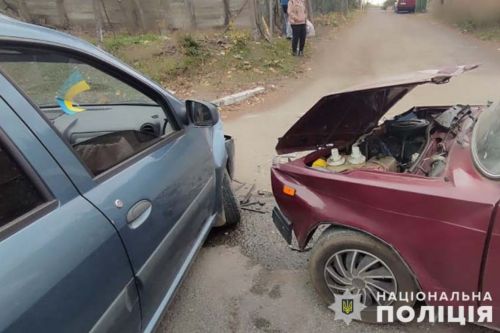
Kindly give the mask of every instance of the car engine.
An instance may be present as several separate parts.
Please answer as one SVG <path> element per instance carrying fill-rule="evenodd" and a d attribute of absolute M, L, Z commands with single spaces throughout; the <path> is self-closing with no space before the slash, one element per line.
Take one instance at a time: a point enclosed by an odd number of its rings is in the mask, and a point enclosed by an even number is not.
<path fill-rule="evenodd" d="M 339 150 L 335 148 L 331 150 L 329 155 L 315 160 L 310 166 L 317 169 L 337 173 L 360 169 L 368 169 L 389 172 L 414 173 L 432 177 L 436 177 L 442 174 L 446 167 L 447 148 L 444 142 L 451 136 L 455 136 L 455 132 L 462 120 L 470 116 L 470 107 L 458 105 L 450 108 L 415 108 L 409 112 L 386 121 L 374 129 L 358 138 L 352 146 L 346 149 Z"/>
<path fill-rule="evenodd" d="M 367 136 L 361 137 L 355 145 L 359 146 L 361 150 L 368 160 L 378 160 L 386 158 L 393 158 L 397 164 L 397 171 L 402 171 L 407 168 L 416 161 L 419 155 L 425 147 L 427 142 L 427 130 L 431 123 L 425 119 L 414 118 L 406 120 L 402 119 L 393 120 L 385 122 L 382 126 L 377 128 Z"/>

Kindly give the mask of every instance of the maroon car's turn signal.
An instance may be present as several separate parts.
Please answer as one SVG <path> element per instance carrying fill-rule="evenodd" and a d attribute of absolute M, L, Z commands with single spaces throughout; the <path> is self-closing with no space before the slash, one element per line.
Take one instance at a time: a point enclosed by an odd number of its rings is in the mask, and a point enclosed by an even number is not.
<path fill-rule="evenodd" d="M 295 196 L 296 192 L 297 191 L 293 188 L 289 186 L 285 185 L 284 185 L 283 189 L 283 193 L 288 196 L 293 197 Z"/>

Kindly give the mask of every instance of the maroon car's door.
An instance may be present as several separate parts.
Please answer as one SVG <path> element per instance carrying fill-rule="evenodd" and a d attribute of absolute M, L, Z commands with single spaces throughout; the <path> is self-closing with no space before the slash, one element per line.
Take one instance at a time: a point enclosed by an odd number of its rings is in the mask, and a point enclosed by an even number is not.
<path fill-rule="evenodd" d="M 498 203 L 492 221 L 491 236 L 489 246 L 485 254 L 486 256 L 486 264 L 483 274 L 482 289 L 483 295 L 487 292 L 491 293 L 492 301 L 490 302 L 483 302 L 483 305 L 489 305 L 493 306 L 493 322 L 496 327 L 500 327 L 500 216 L 499 205 Z"/>

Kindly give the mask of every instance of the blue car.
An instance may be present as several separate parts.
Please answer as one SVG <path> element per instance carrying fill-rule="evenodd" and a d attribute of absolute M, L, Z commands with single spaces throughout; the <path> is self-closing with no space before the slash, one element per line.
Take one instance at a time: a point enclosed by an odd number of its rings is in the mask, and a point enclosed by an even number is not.
<path fill-rule="evenodd" d="M 0 332 L 152 332 L 159 321 L 198 251 L 212 227 L 237 223 L 240 217 L 237 203 L 230 187 L 234 149 L 232 139 L 224 135 L 218 112 L 213 104 L 195 101 L 180 101 L 159 86 L 103 51 L 83 41 L 65 34 L 0 16 Z"/>

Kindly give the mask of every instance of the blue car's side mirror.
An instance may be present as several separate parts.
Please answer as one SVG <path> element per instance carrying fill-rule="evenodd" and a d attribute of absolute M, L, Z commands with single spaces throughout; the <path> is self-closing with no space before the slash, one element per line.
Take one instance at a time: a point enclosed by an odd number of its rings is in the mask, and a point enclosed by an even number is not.
<path fill-rule="evenodd" d="M 196 126 L 207 127 L 214 126 L 219 120 L 219 114 L 217 106 L 211 103 L 207 102 L 188 100 L 186 103 L 186 110 L 189 118 L 192 123 Z"/>

